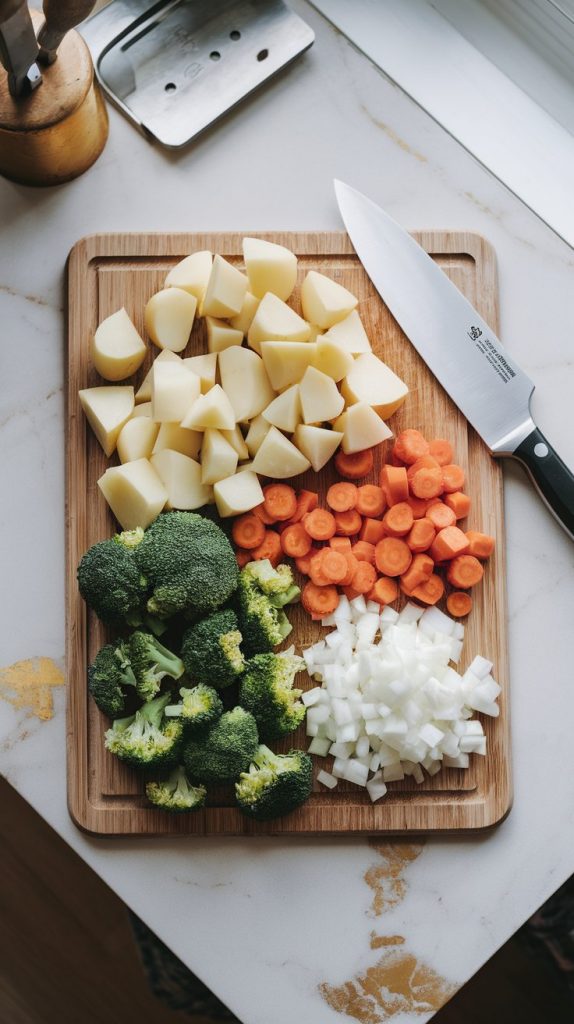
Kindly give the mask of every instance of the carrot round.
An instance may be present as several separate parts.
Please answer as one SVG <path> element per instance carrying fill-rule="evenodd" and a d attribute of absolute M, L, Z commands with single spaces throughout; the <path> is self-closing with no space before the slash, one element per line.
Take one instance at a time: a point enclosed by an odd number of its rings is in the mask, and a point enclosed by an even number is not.
<path fill-rule="evenodd" d="M 265 535 L 265 526 L 261 520 L 255 515 L 251 513 L 247 513 L 235 519 L 232 528 L 232 538 L 237 547 L 247 549 L 253 549 L 259 546 L 263 542 Z"/>
<path fill-rule="evenodd" d="M 309 572 L 309 576 L 312 582 L 317 586 L 327 586 L 331 581 L 326 576 L 323 571 L 322 565 L 323 561 L 323 557 L 325 549 L 320 549 L 313 557 L 310 562 Z"/>
<path fill-rule="evenodd" d="M 365 484 L 357 489 L 356 509 L 361 515 L 375 518 L 383 514 L 385 507 L 385 500 L 382 488 L 373 484 Z"/>
<path fill-rule="evenodd" d="M 296 523 L 288 526 L 282 532 L 280 538 L 281 546 L 284 553 L 290 557 L 295 558 L 305 556 L 311 548 L 312 544 L 311 538 L 301 523 Z"/>
<path fill-rule="evenodd" d="M 345 578 L 348 572 L 348 566 L 346 558 L 344 554 L 331 548 L 325 548 L 322 553 L 321 568 L 321 572 L 330 583 L 337 584 L 342 582 Z"/>
<path fill-rule="evenodd" d="M 275 517 L 269 515 L 265 508 L 264 503 L 252 508 L 252 514 L 259 518 L 264 525 L 268 526 L 272 525 L 276 522 Z"/>
<path fill-rule="evenodd" d="M 310 565 L 313 558 L 321 549 L 314 547 L 312 547 L 306 555 L 295 559 L 295 565 L 299 572 L 308 576 L 310 572 Z"/>
<path fill-rule="evenodd" d="M 414 474 L 410 482 L 410 488 L 414 496 L 428 500 L 437 496 L 442 493 L 443 485 L 442 471 L 440 467 L 435 468 L 421 468 Z"/>
<path fill-rule="evenodd" d="M 301 602 L 306 611 L 310 613 L 321 617 L 329 615 L 336 610 L 339 602 L 339 595 L 335 586 L 317 586 L 312 582 L 308 582 L 303 589 L 301 597 Z"/>
<path fill-rule="evenodd" d="M 267 559 L 275 566 L 281 561 L 282 554 L 281 541 L 279 534 L 270 529 L 266 529 L 264 538 L 261 544 L 256 548 L 251 551 L 252 561 Z"/>
<path fill-rule="evenodd" d="M 375 544 L 385 536 L 383 523 L 379 520 L 368 517 L 363 519 L 363 523 L 359 535 L 360 540 L 376 545 Z"/>
<path fill-rule="evenodd" d="M 344 512 L 355 508 L 357 501 L 357 488 L 355 484 L 348 482 L 337 482 L 329 487 L 326 497 L 327 506 L 335 512 Z"/>
<path fill-rule="evenodd" d="M 347 565 L 347 574 L 341 582 L 341 587 L 350 587 L 356 570 L 359 563 L 351 551 L 344 552 Z"/>
<path fill-rule="evenodd" d="M 438 531 L 436 536 L 430 548 L 429 555 L 437 562 L 449 560 L 465 553 L 468 551 L 469 543 L 465 534 L 457 526 L 450 526 Z"/>
<path fill-rule="evenodd" d="M 456 520 L 464 518 L 469 514 L 471 504 L 471 500 L 469 496 L 460 491 L 451 492 L 446 494 L 444 500 L 445 505 L 454 513 Z"/>
<path fill-rule="evenodd" d="M 429 505 L 428 501 L 409 494 L 408 503 L 413 511 L 414 520 L 420 519 L 426 516 L 426 511 Z"/>
<path fill-rule="evenodd" d="M 427 518 L 423 518 L 414 521 L 413 525 L 405 539 L 411 551 L 416 552 L 424 552 L 430 547 L 435 538 L 436 532 L 435 528 L 431 520 Z"/>
<path fill-rule="evenodd" d="M 350 552 L 352 547 L 350 537 L 335 536 L 330 538 L 329 545 L 335 550 L 344 553 Z"/>
<path fill-rule="evenodd" d="M 482 579 L 484 571 L 482 564 L 475 556 L 464 554 L 452 559 L 448 566 L 447 573 L 448 582 L 454 587 L 461 589 L 466 589 L 475 585 Z"/>
<path fill-rule="evenodd" d="M 391 506 L 408 499 L 409 493 L 407 471 L 405 467 L 395 467 L 387 464 L 382 468 L 380 476 L 380 485 L 383 491 L 387 504 Z"/>
<path fill-rule="evenodd" d="M 317 508 L 305 516 L 303 520 L 304 527 L 310 537 L 315 540 L 322 541 L 329 540 L 335 533 L 337 528 L 335 518 L 332 513 L 325 509 Z"/>
<path fill-rule="evenodd" d="M 427 455 L 418 459 L 406 469 L 408 482 L 410 484 L 415 474 L 422 469 L 441 469 L 434 457 Z"/>
<path fill-rule="evenodd" d="M 462 490 L 465 480 L 464 470 L 458 465 L 450 464 L 442 467 L 443 483 L 443 488 L 446 493 L 450 493 Z"/>
<path fill-rule="evenodd" d="M 414 518 L 412 510 L 408 502 L 400 502 L 388 509 L 383 518 L 383 523 L 386 534 L 395 537 L 400 537 L 408 534 L 413 525 Z"/>
<path fill-rule="evenodd" d="M 297 507 L 297 501 L 296 494 L 293 488 L 288 485 L 280 483 L 275 483 L 266 486 L 263 490 L 264 498 L 264 508 L 269 515 L 273 516 L 276 521 L 281 521 L 289 519 L 295 514 Z"/>
<path fill-rule="evenodd" d="M 237 563 L 240 569 L 242 568 L 251 561 L 253 560 L 252 550 L 246 550 L 241 548 L 237 548 L 235 554 Z"/>
<path fill-rule="evenodd" d="M 344 585 L 340 588 L 342 592 L 347 598 L 350 601 L 360 596 L 356 590 L 350 585 Z"/>
<path fill-rule="evenodd" d="M 390 604 L 396 600 L 399 592 L 397 584 L 395 580 L 385 576 L 381 576 L 377 580 L 368 595 L 368 600 L 372 600 L 382 605 Z"/>
<path fill-rule="evenodd" d="M 442 466 L 451 464 L 454 456 L 453 450 L 449 441 L 444 439 L 434 439 L 429 442 L 429 454 Z"/>
<path fill-rule="evenodd" d="M 442 578 L 433 573 L 426 581 L 420 584 L 412 590 L 411 595 L 421 602 L 430 605 L 435 605 L 442 596 L 444 592 L 444 584 Z"/>
<path fill-rule="evenodd" d="M 371 449 L 368 449 L 350 454 L 346 454 L 340 449 L 335 456 L 335 467 L 340 476 L 350 480 L 355 480 L 360 479 L 368 475 L 373 470 L 373 454 Z"/>
<path fill-rule="evenodd" d="M 362 516 L 353 508 L 352 510 L 335 513 L 336 533 L 342 536 L 353 536 L 358 533 L 362 525 Z"/>
<path fill-rule="evenodd" d="M 294 514 L 289 521 L 290 524 L 300 522 L 307 513 L 317 508 L 319 502 L 318 493 L 303 489 L 296 495 L 297 506 Z"/>
<path fill-rule="evenodd" d="M 400 433 L 396 439 L 393 449 L 393 453 L 404 463 L 411 465 L 421 457 L 429 454 L 429 444 L 420 431 L 413 429 L 406 429 Z"/>
<path fill-rule="evenodd" d="M 403 575 L 408 569 L 412 560 L 412 554 L 407 544 L 402 539 L 393 537 L 385 537 L 375 546 L 375 563 L 378 570 L 382 574 L 393 577 Z"/>
<path fill-rule="evenodd" d="M 354 575 L 352 581 L 351 585 L 355 591 L 360 594 L 367 594 L 373 587 L 377 578 L 377 572 L 374 565 L 364 561 L 359 561 Z"/>
<path fill-rule="evenodd" d="M 447 610 L 453 617 L 458 618 L 468 615 L 472 607 L 472 597 L 467 593 L 460 591 L 454 591 L 447 597 L 446 604 Z"/>
<path fill-rule="evenodd" d="M 429 556 L 422 554 L 416 554 L 413 558 L 408 570 L 401 577 L 401 587 L 407 593 L 412 593 L 415 588 L 429 579 L 432 574 L 434 564 L 432 560 Z"/>
<path fill-rule="evenodd" d="M 454 512 L 444 501 L 438 500 L 429 504 L 427 508 L 426 516 L 433 524 L 436 529 L 440 530 L 456 524 L 456 517 Z"/>
<path fill-rule="evenodd" d="M 352 552 L 355 558 L 359 561 L 366 561 L 373 565 L 375 562 L 375 548 L 374 544 L 359 540 L 352 547 Z"/>
<path fill-rule="evenodd" d="M 469 542 L 468 554 L 469 554 L 481 559 L 485 559 L 489 557 L 494 549 L 495 543 L 494 537 L 485 534 L 477 531 L 467 531 L 466 535 Z"/>

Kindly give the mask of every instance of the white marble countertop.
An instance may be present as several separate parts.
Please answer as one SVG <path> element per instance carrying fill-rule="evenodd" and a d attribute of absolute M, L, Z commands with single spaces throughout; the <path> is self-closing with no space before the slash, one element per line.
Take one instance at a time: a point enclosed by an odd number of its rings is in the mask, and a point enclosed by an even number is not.
<path fill-rule="evenodd" d="M 506 822 L 490 835 L 470 839 L 436 838 L 422 844 L 370 843 L 364 839 L 280 840 L 98 840 L 78 833 L 67 815 L 65 793 L 65 695 L 62 680 L 64 641 L 64 263 L 77 238 L 99 230 L 339 229 L 340 225 L 331 187 L 333 175 L 351 182 L 380 202 L 407 227 L 466 229 L 482 232 L 494 245 L 499 261 L 502 339 L 538 385 L 533 406 L 537 421 L 569 464 L 574 466 L 574 434 L 568 419 L 574 391 L 574 362 L 571 336 L 574 254 L 302 0 L 294 6 L 316 29 L 316 44 L 304 58 L 182 155 L 155 150 L 113 111 L 109 144 L 96 166 L 82 178 L 59 189 L 35 190 L 0 182 L 0 270 L 2 530 L 2 628 L 0 652 L 0 769 L 17 790 L 246 1024 L 289 1024 L 296 1019 L 331 1024 L 347 1014 L 372 1024 L 394 1017 L 398 1024 L 432 1015 L 447 993 L 459 987 L 574 869 L 574 775 L 571 769 L 573 692 L 571 665 L 574 547 L 550 516 L 518 468 L 505 466 L 515 806 Z"/>

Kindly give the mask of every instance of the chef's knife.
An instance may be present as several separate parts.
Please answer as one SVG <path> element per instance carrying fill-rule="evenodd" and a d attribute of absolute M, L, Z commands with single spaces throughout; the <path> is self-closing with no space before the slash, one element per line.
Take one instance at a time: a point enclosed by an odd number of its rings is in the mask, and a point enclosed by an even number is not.
<path fill-rule="evenodd" d="M 344 183 L 335 180 L 335 189 L 341 215 L 354 247 L 368 275 L 399 325 L 442 385 L 484 441 L 494 456 L 510 456 L 522 462 L 551 511 L 570 536 L 574 538 L 574 476 L 535 424 L 530 414 L 530 401 L 535 385 L 507 353 L 496 335 L 439 267 L 405 230 L 369 199 Z"/>
<path fill-rule="evenodd" d="M 43 63 L 50 64 L 56 60 L 58 48 L 67 32 L 82 22 L 91 12 L 95 4 L 95 0 L 43 0 L 43 11 L 45 20 L 38 34 L 38 40 L 40 47 L 40 58 Z"/>
<path fill-rule="evenodd" d="M 25 0 L 0 0 L 0 60 L 8 75 L 8 85 L 10 93 L 14 98 L 19 98 L 28 94 L 41 83 L 42 77 L 36 63 L 39 52 L 31 17 Z"/>

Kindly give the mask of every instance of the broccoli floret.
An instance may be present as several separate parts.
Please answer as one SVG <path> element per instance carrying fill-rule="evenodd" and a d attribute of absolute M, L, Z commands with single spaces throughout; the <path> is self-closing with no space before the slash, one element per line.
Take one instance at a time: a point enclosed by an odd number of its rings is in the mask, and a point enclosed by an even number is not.
<path fill-rule="evenodd" d="M 204 731 L 189 741 L 184 750 L 184 762 L 188 778 L 194 782 L 220 782 L 231 781 L 248 768 L 258 746 L 258 733 L 254 717 L 238 705 L 233 710 L 225 712 L 210 729 Z"/>
<path fill-rule="evenodd" d="M 175 769 L 166 781 L 148 782 L 145 787 L 147 799 L 158 808 L 174 813 L 180 813 L 198 809 L 204 806 L 207 792 L 204 786 L 192 787 L 186 777 L 184 769 L 180 766 Z"/>
<path fill-rule="evenodd" d="M 212 725 L 221 715 L 223 711 L 223 704 L 216 690 L 202 683 L 192 688 L 181 688 L 179 692 L 182 699 L 178 704 L 166 706 L 165 715 L 169 717 L 180 718 L 187 730 L 195 732 Z"/>
<path fill-rule="evenodd" d="M 248 563 L 244 570 L 245 574 L 255 581 L 260 590 L 266 595 L 275 607 L 280 608 L 297 601 L 300 596 L 300 588 L 295 584 L 291 567 L 286 564 L 281 564 L 275 568 L 267 558 Z"/>
<path fill-rule="evenodd" d="M 112 625 L 122 625 L 126 623 L 136 626 L 141 623 L 141 611 L 146 599 L 147 581 L 135 559 L 133 550 L 112 538 L 94 544 L 83 556 L 77 569 L 77 576 L 80 593 L 86 602 L 103 622 Z"/>
<path fill-rule="evenodd" d="M 88 688 L 98 707 L 111 718 L 119 716 L 125 709 L 126 698 L 123 687 L 136 687 L 136 679 L 130 663 L 127 643 L 119 640 L 102 646 L 88 670 Z"/>
<path fill-rule="evenodd" d="M 191 678 L 221 689 L 231 685 L 243 671 L 245 660 L 240 648 L 242 636 L 238 628 L 237 616 L 232 609 L 225 609 L 213 613 L 202 621 L 188 628 L 184 634 L 181 654 L 187 672 Z"/>
<path fill-rule="evenodd" d="M 283 609 L 275 607 L 268 596 L 261 590 L 257 579 L 249 570 L 250 563 L 240 573 L 238 586 L 235 598 L 239 628 L 243 638 L 244 651 L 249 656 L 270 651 L 276 646 L 291 632 L 292 627 Z"/>
<path fill-rule="evenodd" d="M 137 692 L 143 700 L 148 701 L 154 698 L 159 691 L 162 679 L 167 676 L 177 680 L 183 675 L 185 668 L 183 661 L 160 643 L 153 635 L 140 631 L 135 631 L 129 639 L 129 649 L 130 659 L 137 682 Z"/>
<path fill-rule="evenodd" d="M 142 527 L 136 527 L 135 529 L 128 531 L 124 531 L 115 535 L 113 539 L 116 543 L 120 544 L 126 548 L 132 550 L 139 545 L 144 536 L 144 531 Z"/>
<path fill-rule="evenodd" d="M 200 611 L 210 611 L 223 605 L 237 587 L 238 569 L 233 549 L 227 537 L 216 524 L 195 513 L 183 511 L 170 511 L 160 515 L 147 529 L 142 540 L 134 550 L 134 556 L 141 572 L 149 582 L 152 592 L 147 602 L 147 612 L 164 619 L 191 608 Z"/>
<path fill-rule="evenodd" d="M 184 730 L 182 722 L 178 719 L 164 718 L 164 710 L 171 698 L 171 693 L 166 693 L 143 705 L 133 716 L 115 720 L 112 727 L 105 733 L 105 745 L 107 750 L 132 767 L 140 769 L 170 767 L 180 759 Z"/>
<path fill-rule="evenodd" d="M 305 717 L 305 708 L 300 699 L 302 690 L 293 688 L 294 675 L 304 667 L 303 659 L 290 653 L 268 653 L 256 655 L 246 663 L 246 669 L 241 681 L 239 697 L 240 704 L 252 713 L 256 720 L 260 737 L 266 741 L 279 738 L 293 731 Z"/>
<path fill-rule="evenodd" d="M 312 792 L 312 761 L 310 756 L 301 750 L 292 750 L 283 755 L 272 752 L 268 747 L 261 745 L 258 749 L 249 770 L 241 774 L 239 781 L 235 785 L 236 797 L 240 810 L 247 815 L 261 821 L 287 814 L 305 802 Z"/>

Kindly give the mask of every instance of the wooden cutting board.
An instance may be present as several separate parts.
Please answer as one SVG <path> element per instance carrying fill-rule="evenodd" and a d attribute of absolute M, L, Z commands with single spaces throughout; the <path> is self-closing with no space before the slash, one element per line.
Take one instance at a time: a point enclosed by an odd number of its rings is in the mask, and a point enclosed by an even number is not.
<path fill-rule="evenodd" d="M 86 667 L 108 634 L 79 597 L 75 569 L 84 551 L 97 541 L 112 535 L 117 527 L 95 482 L 110 464 L 87 426 L 77 398 L 78 389 L 103 383 L 89 362 L 90 340 L 99 321 L 124 305 L 143 335 L 143 307 L 151 294 L 162 287 L 166 272 L 189 252 L 208 248 L 241 266 L 241 233 L 218 234 L 99 234 L 80 240 L 69 259 L 69 316 L 67 437 L 67 675 L 68 793 L 70 814 L 78 826 L 94 834 L 190 835 L 455 832 L 488 828 L 505 817 L 511 803 L 511 780 L 502 478 L 500 469 L 399 329 L 367 277 L 345 233 L 275 233 L 261 236 L 292 248 L 299 258 L 299 281 L 312 268 L 326 273 L 358 295 L 360 314 L 375 351 L 407 382 L 411 394 L 390 422 L 395 433 L 406 427 L 420 428 L 427 436 L 445 436 L 453 442 L 457 461 L 465 467 L 472 507 L 468 525 L 497 536 L 497 549 L 476 592 L 465 638 L 463 669 L 479 653 L 491 659 L 502 689 L 499 719 L 484 721 L 488 742 L 488 758 L 472 756 L 469 770 L 445 769 L 419 786 L 411 780 L 392 784 L 385 799 L 373 806 L 365 790 L 340 781 L 334 792 L 317 785 L 305 806 L 283 819 L 261 824 L 246 819 L 234 806 L 232 786 L 215 789 L 205 810 L 185 815 L 167 815 L 146 805 L 143 776 L 124 766 L 104 750 L 103 733 L 108 724 L 86 692 Z M 476 234 L 434 231 L 415 236 L 494 329 L 498 328 L 496 267 L 492 248 Z M 297 607 L 292 614 L 295 643 L 306 646 L 323 632 Z M 186 355 L 206 351 L 204 323 L 195 325 Z M 284 742 L 284 747 L 307 745 L 303 727 Z M 324 492 L 334 477 L 328 466 L 320 475 L 320 489 Z M 148 359 L 133 381 L 138 386 L 155 352 L 151 344 Z M 296 482 L 317 489 L 317 477 L 311 473 Z M 315 757 L 317 772 L 326 761 Z M 299 310 L 298 292 L 291 302 Z"/>

